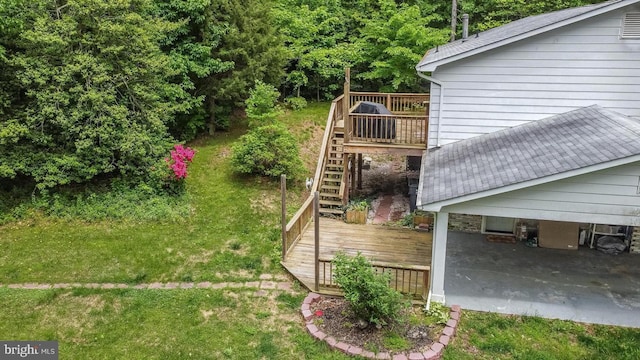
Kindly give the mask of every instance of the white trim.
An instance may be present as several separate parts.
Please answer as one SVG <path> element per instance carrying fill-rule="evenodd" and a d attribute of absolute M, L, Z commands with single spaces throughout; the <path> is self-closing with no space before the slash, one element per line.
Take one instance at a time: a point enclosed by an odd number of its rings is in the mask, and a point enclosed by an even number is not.
<path fill-rule="evenodd" d="M 447 64 L 453 62 L 481 53 L 519 41 L 531 37 L 569 25 L 577 22 L 634 4 L 640 1 L 640 0 L 625 0 L 600 8 L 562 21 L 515 36 L 482 46 L 478 48 L 445 58 L 426 64 L 420 65 L 420 62 L 415 68 L 420 72 L 434 72 L 438 66 Z"/>
<path fill-rule="evenodd" d="M 440 302 L 444 303 L 445 295 L 444 289 L 445 283 L 446 259 L 446 254 L 448 231 L 448 224 L 449 214 L 446 212 L 442 212 L 435 214 L 433 235 L 433 239 L 431 259 L 430 283 L 431 301 Z"/>
<path fill-rule="evenodd" d="M 508 234 L 515 235 L 516 229 L 516 218 L 511 217 L 507 217 L 505 218 L 509 218 L 513 220 L 513 224 L 511 233 L 501 232 L 486 231 L 486 218 L 489 217 L 501 217 L 503 216 L 482 215 L 481 230 L 481 234 L 489 234 L 500 235 L 504 235 Z"/>
<path fill-rule="evenodd" d="M 629 157 L 610 161 L 586 167 L 548 176 L 527 181 L 521 183 L 513 184 L 488 190 L 467 195 L 455 198 L 424 205 L 420 201 L 420 210 L 438 212 L 444 207 L 460 203 L 487 197 L 526 188 L 572 177 L 627 164 L 640 161 L 640 155 L 634 155 Z"/>
<path fill-rule="evenodd" d="M 420 171 L 418 186 L 416 197 L 416 207 L 417 209 L 422 207 L 422 196 L 423 188 L 421 180 L 425 178 L 425 170 L 426 166 L 425 166 L 427 155 L 428 157 L 428 149 L 423 152 L 421 164 Z"/>
<path fill-rule="evenodd" d="M 429 292 L 429 303 L 432 302 L 443 304 L 445 304 L 445 296 L 444 294 L 440 295 L 432 294 L 430 290 Z"/>
<path fill-rule="evenodd" d="M 420 77 L 433 83 L 434 83 L 440 87 L 439 100 L 438 117 L 438 125 L 436 139 L 436 147 L 441 147 L 440 141 L 444 110 L 444 97 L 445 87 L 443 82 L 431 76 L 428 76 L 418 71 L 417 74 Z M 427 146 L 428 148 L 429 136 L 429 126 L 427 129 Z M 429 119 L 431 119 L 430 113 L 429 115 Z"/>

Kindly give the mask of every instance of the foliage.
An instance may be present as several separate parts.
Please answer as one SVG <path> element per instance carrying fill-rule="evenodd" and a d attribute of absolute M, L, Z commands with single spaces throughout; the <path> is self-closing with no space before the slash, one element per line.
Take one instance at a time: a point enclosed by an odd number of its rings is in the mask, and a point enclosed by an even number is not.
<path fill-rule="evenodd" d="M 385 92 L 421 92 L 422 80 L 416 75 L 415 67 L 427 50 L 446 41 L 449 33 L 446 29 L 439 29 L 428 26 L 432 23 L 442 22 L 443 18 L 433 11 L 435 6 L 424 4 L 422 9 L 416 5 L 410 6 L 406 5 L 396 6 L 394 1 L 389 0 L 384 3 L 384 11 L 366 22 L 359 40 L 364 53 L 367 54 L 368 70 L 359 74 L 359 78 L 375 81 L 379 90 Z M 423 12 L 429 13 L 426 17 Z"/>
<path fill-rule="evenodd" d="M 277 100 L 280 94 L 274 87 L 259 80 L 257 80 L 253 89 L 250 90 L 248 99 L 245 101 L 247 118 L 249 119 L 249 126 L 254 128 L 260 126 L 271 125 L 275 123 L 277 117 L 281 112 L 280 108 L 277 105 Z"/>
<path fill-rule="evenodd" d="M 350 257 L 343 253 L 337 253 L 333 261 L 335 268 L 335 280 L 344 292 L 345 299 L 356 316 L 371 323 L 381 326 L 397 319 L 405 305 L 401 294 L 389 286 L 390 277 L 388 273 L 377 274 L 369 261 L 359 253 L 355 256 Z"/>
<path fill-rule="evenodd" d="M 394 332 L 388 332 L 383 338 L 383 344 L 386 349 L 394 351 L 401 351 L 410 349 L 411 345 L 408 340 L 398 334 Z"/>
<path fill-rule="evenodd" d="M 450 310 L 444 304 L 433 302 L 429 303 L 429 309 L 425 311 L 426 315 L 433 318 L 434 322 L 441 324 L 445 324 L 448 322 L 450 315 L 449 316 Z"/>
<path fill-rule="evenodd" d="M 166 38 L 161 45 L 164 52 L 168 54 L 173 68 L 179 71 L 172 79 L 178 83 L 192 95 L 193 105 L 188 111 L 177 113 L 168 125 L 170 133 L 176 138 L 185 141 L 193 139 L 200 132 L 206 128 L 211 117 L 204 101 L 206 97 L 210 95 L 209 79 L 212 75 L 231 70 L 236 65 L 231 61 L 225 61 L 214 55 L 227 31 L 227 23 L 213 21 L 214 7 L 211 0 L 193 0 L 189 1 L 175 0 L 154 0 L 153 13 L 157 17 L 179 24 L 173 31 L 166 33 Z"/>
<path fill-rule="evenodd" d="M 167 32 L 175 31 L 177 24 L 150 16 L 151 2 L 147 0 L 130 0 L 114 2 L 78 0 L 55 9 L 51 2 L 37 1 L 31 5 L 32 12 L 10 14 L 22 20 L 24 28 L 8 50 L 7 62 L 14 70 L 14 83 L 22 94 L 11 102 L 12 114 L 0 120 L 0 156 L 3 160 L 0 176 L 12 178 L 18 175 L 32 178 L 40 190 L 70 183 L 82 183 L 103 176 L 124 176 L 130 179 L 145 179 L 154 163 L 166 153 L 170 139 L 167 133 L 167 126 L 174 114 L 187 111 L 193 104 L 193 99 L 180 84 L 172 82 L 171 78 L 179 74 L 171 64 L 171 60 L 159 47 Z"/>
<path fill-rule="evenodd" d="M 218 118 L 227 119 L 235 107 L 242 107 L 249 94 L 250 89 L 254 86 L 256 79 L 268 84 L 279 84 L 284 75 L 283 67 L 287 58 L 283 42 L 277 27 L 273 25 L 274 21 L 272 11 L 273 5 L 272 0 L 224 0 L 220 1 L 212 1 L 212 22 L 224 24 L 226 31 L 213 55 L 220 60 L 234 63 L 233 69 L 209 76 L 203 84 L 201 90 L 207 93 L 206 109 L 211 117 L 215 116 L 213 122 L 218 125 Z"/>
<path fill-rule="evenodd" d="M 366 199 L 364 200 L 350 200 L 346 207 L 346 210 L 364 211 L 367 210 L 370 205 L 368 201 Z"/>
<path fill-rule="evenodd" d="M 541 14 L 568 8 L 604 2 L 601 0 L 501 0 L 466 0 L 460 4 L 462 13 L 468 13 L 470 33 L 487 30 L 528 16 Z"/>
<path fill-rule="evenodd" d="M 289 97 L 285 99 L 285 103 L 290 109 L 295 111 L 300 110 L 301 110 L 307 107 L 307 102 L 305 98 L 303 97 Z"/>
<path fill-rule="evenodd" d="M 244 174 L 253 174 L 277 178 L 284 174 L 291 179 L 295 179 L 299 177 L 302 172 L 303 166 L 299 156 L 299 150 L 296 140 L 284 126 L 279 124 L 258 127 L 251 130 L 246 134 L 240 138 L 239 142 L 233 145 L 232 166 L 236 172 Z"/>

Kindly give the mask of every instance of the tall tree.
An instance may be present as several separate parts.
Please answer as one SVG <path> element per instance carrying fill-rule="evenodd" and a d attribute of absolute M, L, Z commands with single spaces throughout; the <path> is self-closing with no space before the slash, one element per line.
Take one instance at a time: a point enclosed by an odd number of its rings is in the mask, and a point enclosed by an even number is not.
<path fill-rule="evenodd" d="M 444 27 L 439 29 L 429 26 L 444 19 L 433 11 L 434 7 L 420 9 L 417 5 L 404 5 L 397 6 L 393 0 L 382 0 L 382 12 L 366 21 L 360 41 L 369 68 L 358 76 L 362 78 L 371 80 L 378 90 L 389 92 L 412 92 L 421 90 L 421 79 L 416 75 L 415 66 L 424 54 L 425 50 L 446 41 L 449 33 Z M 425 17 L 423 10 L 430 14 Z"/>
<path fill-rule="evenodd" d="M 212 9 L 213 21 L 226 26 L 226 32 L 221 41 L 220 46 L 215 49 L 213 56 L 225 62 L 233 63 L 234 67 L 208 77 L 205 83 L 201 83 L 203 91 L 207 92 L 207 109 L 214 123 L 219 127 L 227 127 L 228 115 L 234 107 L 244 107 L 244 102 L 256 80 L 271 84 L 279 84 L 284 76 L 283 66 L 286 60 L 286 55 L 281 36 L 275 26 L 271 10 L 273 6 L 270 0 L 216 0 Z"/>
<path fill-rule="evenodd" d="M 172 62 L 172 66 L 179 71 L 174 81 L 180 84 L 192 94 L 194 103 L 189 112 L 177 114 L 168 127 L 173 136 L 182 140 L 189 140 L 205 128 L 209 119 L 205 105 L 205 98 L 213 96 L 208 82 L 211 75 L 232 69 L 235 64 L 231 61 L 223 61 L 213 55 L 227 32 L 228 24 L 215 21 L 214 16 L 215 5 L 212 0 L 158 0 L 154 2 L 155 8 L 154 14 L 166 20 L 180 24 L 173 32 L 168 33 L 162 47 L 163 51 L 168 54 Z"/>

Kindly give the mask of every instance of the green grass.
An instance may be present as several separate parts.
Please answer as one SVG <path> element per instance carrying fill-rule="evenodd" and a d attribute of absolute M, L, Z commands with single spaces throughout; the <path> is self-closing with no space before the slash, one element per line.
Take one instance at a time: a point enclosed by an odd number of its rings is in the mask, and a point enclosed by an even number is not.
<path fill-rule="evenodd" d="M 331 352 L 325 345 L 312 340 L 302 329 L 297 310 L 279 308 L 278 301 L 268 297 L 253 297 L 251 292 L 213 290 L 117 290 L 35 291 L 6 289 L 0 289 L 0 300 L 7 311 L 0 312 L 0 337 L 16 340 L 59 340 L 61 359 L 279 359 L 347 359 L 342 355 Z"/>
<path fill-rule="evenodd" d="M 640 330 L 608 326 L 584 324 L 559 320 L 549 320 L 536 317 L 516 316 L 507 316 L 498 314 L 464 311 L 457 335 L 453 343 L 446 349 L 444 359 L 520 359 L 525 360 L 544 359 L 640 359 Z"/>

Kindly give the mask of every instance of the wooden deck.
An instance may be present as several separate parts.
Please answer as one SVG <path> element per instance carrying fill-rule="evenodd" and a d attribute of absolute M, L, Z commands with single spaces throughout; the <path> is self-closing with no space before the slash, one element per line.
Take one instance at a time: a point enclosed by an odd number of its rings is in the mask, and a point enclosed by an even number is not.
<path fill-rule="evenodd" d="M 372 261 L 377 268 L 392 273 L 392 280 L 399 290 L 412 288 L 410 293 L 424 294 L 424 284 L 428 284 L 428 277 L 431 260 L 432 234 L 408 229 L 376 225 L 365 225 L 347 224 L 342 221 L 328 218 L 320 218 L 320 239 L 321 281 L 325 281 L 324 293 L 335 293 L 335 285 L 331 280 L 332 269 L 327 269 L 336 252 L 341 250 L 353 256 L 359 252 Z M 314 246 L 314 225 L 312 221 L 304 232 L 301 238 L 288 252 L 283 264 L 288 271 L 292 274 L 304 285 L 312 291 L 315 287 Z"/>

